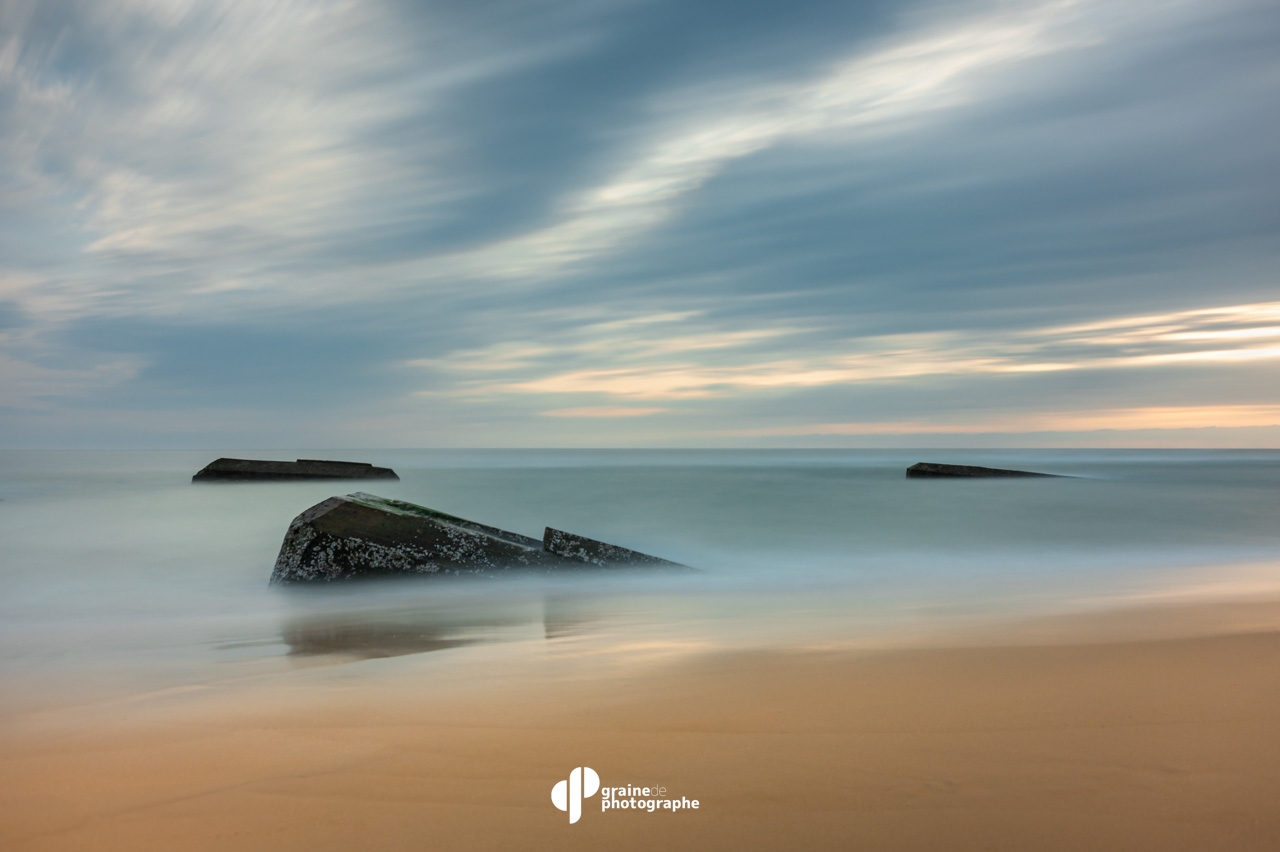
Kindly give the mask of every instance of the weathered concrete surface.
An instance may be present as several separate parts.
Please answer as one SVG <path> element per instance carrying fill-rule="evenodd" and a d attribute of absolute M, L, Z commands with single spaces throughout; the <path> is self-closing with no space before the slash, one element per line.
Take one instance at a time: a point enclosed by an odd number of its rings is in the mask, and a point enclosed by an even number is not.
<path fill-rule="evenodd" d="M 601 567 L 614 566 L 664 566 L 674 568 L 687 568 L 681 564 L 581 536 L 547 527 L 542 541 L 543 549 L 562 558 Z"/>
<path fill-rule="evenodd" d="M 543 552 L 540 540 L 481 525 L 416 505 L 360 492 L 342 497 L 332 497 L 304 511 L 289 525 L 271 579 L 271 583 L 342 579 L 403 574 L 482 574 L 518 568 L 548 568 L 565 561 Z"/>
<path fill-rule="evenodd" d="M 409 574 L 432 575 L 501 573 L 513 570 L 582 570 L 594 567 L 665 567 L 689 570 L 686 566 L 605 543 L 547 528 L 543 541 L 465 520 L 417 505 L 360 492 L 328 499 L 297 515 L 288 528 L 271 577 L 271 584 L 337 580 Z"/>
<path fill-rule="evenodd" d="M 390 468 L 375 467 L 367 463 L 302 459 L 293 462 L 226 458 L 220 458 L 208 465 L 192 477 L 192 482 L 219 481 L 270 481 L 293 480 L 370 479 L 400 479 Z"/>
<path fill-rule="evenodd" d="M 974 477 L 1056 477 L 1059 475 L 1015 470 L 997 469 L 978 466 L 931 463 L 922 462 L 913 465 L 906 470 L 906 477 L 911 478 Z"/>

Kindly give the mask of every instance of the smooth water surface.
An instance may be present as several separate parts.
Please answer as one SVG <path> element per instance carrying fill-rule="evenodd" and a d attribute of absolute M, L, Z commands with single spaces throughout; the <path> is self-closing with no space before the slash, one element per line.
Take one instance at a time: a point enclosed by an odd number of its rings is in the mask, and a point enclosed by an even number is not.
<path fill-rule="evenodd" d="M 607 660 L 612 649 L 713 649 L 784 643 L 840 643 L 928 629 L 958 618 L 979 619 L 1093 606 L 1184 589 L 1280 584 L 1280 451 L 393 451 L 0 453 L 0 676 L 43 674 L 179 685 L 291 669 L 307 661 L 345 661 L 433 653 L 457 661 L 481 648 L 542 649 L 585 661 Z M 385 584 L 308 589 L 267 587 L 284 530 L 297 513 L 328 496 L 364 489 L 536 537 L 548 525 L 673 559 L 701 569 L 690 577 L 619 575 L 443 581 L 427 578 Z M 191 475 L 218 455 L 267 458 L 326 457 L 392 466 L 401 481 L 191 484 Z M 921 460 L 1009 467 L 1068 475 L 1054 479 L 907 480 L 903 470 Z"/>

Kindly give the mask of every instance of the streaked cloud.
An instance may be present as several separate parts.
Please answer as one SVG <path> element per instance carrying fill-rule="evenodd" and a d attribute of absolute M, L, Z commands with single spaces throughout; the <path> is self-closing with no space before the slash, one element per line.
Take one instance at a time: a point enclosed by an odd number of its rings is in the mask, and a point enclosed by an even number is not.
<path fill-rule="evenodd" d="M 469 392 L 597 395 L 642 399 L 703 398 L 760 390 L 908 380 L 916 377 L 933 376 L 1125 369 L 1177 364 L 1280 360 L 1280 302 L 1212 308 L 1127 318 L 1113 318 L 1093 323 L 992 333 L 950 332 L 864 336 L 836 343 L 824 336 L 821 353 L 809 351 L 801 332 L 738 332 L 733 335 L 701 337 L 670 332 L 652 345 L 642 340 L 625 341 L 612 352 L 610 367 L 572 370 L 505 382 L 498 378 L 468 385 Z M 533 361 L 504 362 L 505 348 L 493 354 L 477 353 L 467 358 L 461 369 L 495 370 L 494 364 L 530 370 Z M 737 349 L 737 363 L 714 366 L 686 359 L 688 355 L 704 348 Z M 759 358 L 759 341 L 771 338 L 789 339 L 790 357 Z M 582 352 L 569 345 L 558 352 Z M 599 346 L 585 350 L 598 356 Z"/>
<path fill-rule="evenodd" d="M 644 408 L 640 407 L 618 407 L 596 406 L 590 407 L 549 410 L 541 412 L 542 416 L 573 418 L 617 418 L 642 417 L 662 413 L 668 409 L 655 407 Z"/>
<path fill-rule="evenodd" d="M 790 85 L 770 85 L 742 90 L 680 93 L 660 111 L 658 132 L 621 170 L 599 185 L 564 199 L 562 220 L 547 228 L 481 248 L 453 260 L 469 272 L 507 279 L 550 274 L 567 265 L 609 252 L 623 241 L 673 216 L 680 197 L 697 190 L 730 163 L 791 139 L 838 131 L 887 132 L 895 123 L 920 122 L 932 111 L 976 98 L 982 75 L 1042 54 L 1079 46 L 1079 36 L 1060 32 L 1073 17 L 1080 0 L 1059 0 L 960 23 L 949 22 L 943 31 L 927 30 L 897 39 L 867 55 L 841 60 L 817 77 Z"/>
<path fill-rule="evenodd" d="M 1280 12 L 1271 0 L 975 0 L 865 4 L 802 0 L 784 7 L 635 0 L 464 3 L 13 1 L 0 6 L 0 437 L 10 445 L 191 443 L 688 443 L 899 434 L 1270 428 L 1280 398 L 1279 185 Z"/>
<path fill-rule="evenodd" d="M 952 422 L 900 421 L 810 424 L 751 430 L 726 430 L 725 435 L 736 437 L 762 437 L 828 435 L 965 435 L 989 433 L 1094 432 L 1102 430 L 1161 430 L 1280 427 L 1280 405 L 1234 405 L 1230 406 L 1192 406 L 1101 409 L 1086 412 L 1074 411 L 1051 411 L 1006 413 L 992 412 L 977 418 L 960 418 Z"/>
<path fill-rule="evenodd" d="M 142 365 L 136 359 L 126 358 L 96 364 L 88 369 L 56 369 L 0 354 L 0 396 L 6 407 L 29 410 L 47 410 L 56 399 L 83 395 L 122 384 L 134 378 L 140 373 Z"/>

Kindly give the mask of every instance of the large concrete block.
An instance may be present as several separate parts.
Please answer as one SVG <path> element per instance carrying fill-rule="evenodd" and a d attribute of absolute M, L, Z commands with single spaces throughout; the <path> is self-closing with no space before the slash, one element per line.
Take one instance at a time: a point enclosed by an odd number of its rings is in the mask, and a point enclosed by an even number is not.
<path fill-rule="evenodd" d="M 407 574 L 445 574 L 484 573 L 515 568 L 547 567 L 550 562 L 539 540 L 482 525 L 416 505 L 360 493 L 326 499 L 297 516 L 288 528 L 270 581 L 274 583 Z"/>
<path fill-rule="evenodd" d="M 582 570 L 597 567 L 686 567 L 679 564 L 606 543 L 548 528 L 542 541 L 408 503 L 361 492 L 328 499 L 304 511 L 292 521 L 286 533 L 271 578 L 272 584 L 401 575 L 491 574 L 512 571 Z"/>

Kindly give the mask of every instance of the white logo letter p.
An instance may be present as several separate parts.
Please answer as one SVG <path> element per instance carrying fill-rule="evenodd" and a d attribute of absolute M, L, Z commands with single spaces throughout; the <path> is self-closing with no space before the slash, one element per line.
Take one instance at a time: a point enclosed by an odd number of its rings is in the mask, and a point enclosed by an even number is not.
<path fill-rule="evenodd" d="M 561 780 L 554 785 L 551 795 L 552 802 L 561 811 L 568 811 L 570 825 L 580 820 L 582 800 L 597 793 L 599 789 L 599 775 L 589 767 L 577 767 L 571 771 L 568 780 Z"/>

